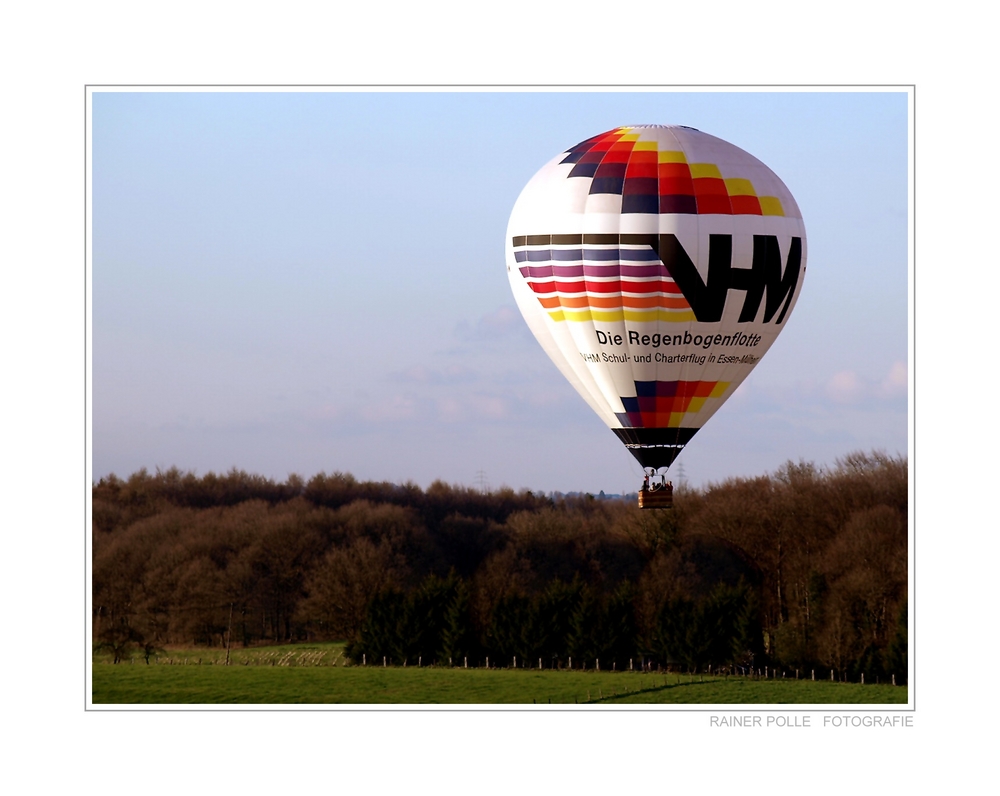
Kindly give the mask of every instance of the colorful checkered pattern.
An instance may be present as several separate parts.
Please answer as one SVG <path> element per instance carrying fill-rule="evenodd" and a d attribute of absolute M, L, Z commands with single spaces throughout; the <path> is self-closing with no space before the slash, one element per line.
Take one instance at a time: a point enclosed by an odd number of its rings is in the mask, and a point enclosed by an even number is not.
<path fill-rule="evenodd" d="M 621 397 L 625 413 L 615 413 L 623 427 L 642 428 L 679 428 L 683 426 L 685 413 L 694 414 L 701 412 L 707 400 L 721 399 L 731 383 L 718 381 L 635 381 L 636 397 Z"/>
<path fill-rule="evenodd" d="M 774 196 L 759 196 L 750 180 L 742 178 L 725 178 L 717 165 L 709 163 L 689 163 L 686 154 L 679 150 L 660 150 L 658 140 L 643 140 L 640 128 L 620 127 L 582 142 L 568 150 L 561 163 L 573 165 L 568 178 L 591 178 L 590 194 L 613 194 L 622 196 L 622 213 L 760 215 L 784 216 L 786 212 L 779 198 Z"/>

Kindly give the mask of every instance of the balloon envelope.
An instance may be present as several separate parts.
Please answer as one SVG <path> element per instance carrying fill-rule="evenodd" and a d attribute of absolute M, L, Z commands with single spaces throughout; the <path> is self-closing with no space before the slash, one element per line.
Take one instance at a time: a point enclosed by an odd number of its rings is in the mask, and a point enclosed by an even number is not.
<path fill-rule="evenodd" d="M 801 289 L 806 265 L 805 231 L 799 208 L 783 182 L 759 160 L 723 140 L 688 127 L 651 125 L 617 128 L 582 142 L 555 157 L 529 181 L 514 206 L 506 234 L 506 265 L 515 299 L 529 327 L 557 367 L 644 467 L 667 468 L 691 438 L 741 384 L 784 327 Z"/>

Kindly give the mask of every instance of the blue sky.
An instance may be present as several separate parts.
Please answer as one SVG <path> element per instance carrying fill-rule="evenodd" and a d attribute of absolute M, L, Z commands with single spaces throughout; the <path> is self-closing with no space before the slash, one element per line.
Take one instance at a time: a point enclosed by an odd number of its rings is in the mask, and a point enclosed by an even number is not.
<path fill-rule="evenodd" d="M 784 180 L 801 206 L 808 236 L 808 267 L 801 296 L 785 331 L 745 383 L 680 456 L 688 479 L 697 484 L 772 470 L 791 458 L 827 464 L 855 449 L 907 453 L 907 97 L 906 93 L 701 92 L 369 93 L 138 93 L 96 91 L 93 96 L 93 477 L 174 466 L 202 473 L 236 467 L 276 478 L 341 470 L 363 479 L 474 484 L 543 490 L 631 491 L 642 480 L 640 467 L 551 364 L 527 330 L 510 293 L 502 254 L 507 218 L 519 192 L 534 172 L 557 153 L 592 135 L 625 124 L 678 122 L 724 138 L 761 159 Z"/>

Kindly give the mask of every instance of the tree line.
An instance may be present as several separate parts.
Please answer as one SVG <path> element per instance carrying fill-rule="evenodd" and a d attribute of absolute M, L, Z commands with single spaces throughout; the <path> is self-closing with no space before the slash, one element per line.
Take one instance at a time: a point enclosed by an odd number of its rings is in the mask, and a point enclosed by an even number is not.
<path fill-rule="evenodd" d="M 557 666 L 623 668 L 630 661 L 686 668 L 729 665 L 835 669 L 846 676 L 906 680 L 907 466 L 905 459 L 876 453 L 852 453 L 828 469 L 791 461 L 771 475 L 726 480 L 700 489 L 677 488 L 673 511 L 640 511 L 633 501 L 448 486 L 361 482 L 342 472 L 276 482 L 237 470 L 200 477 L 174 469 L 153 474 L 142 470 L 123 480 L 111 475 L 93 485 L 93 642 L 121 654 L 137 646 L 149 650 L 173 644 L 254 644 L 327 639 L 347 640 L 352 659 L 401 664 L 480 665 Z"/>

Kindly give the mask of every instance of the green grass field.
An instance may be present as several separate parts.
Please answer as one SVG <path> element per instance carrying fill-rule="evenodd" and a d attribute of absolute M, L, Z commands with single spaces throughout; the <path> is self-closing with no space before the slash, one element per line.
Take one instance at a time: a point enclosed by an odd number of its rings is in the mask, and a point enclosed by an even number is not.
<path fill-rule="evenodd" d="M 888 685 L 865 685 L 817 680 L 730 678 L 656 673 L 413 667 L 347 666 L 340 643 L 232 650 L 230 666 L 224 666 L 225 650 L 173 650 L 159 653 L 147 666 L 141 654 L 114 666 L 106 656 L 94 656 L 92 698 L 94 704 L 569 704 L 621 705 L 642 704 L 907 704 L 907 688 Z"/>

